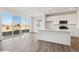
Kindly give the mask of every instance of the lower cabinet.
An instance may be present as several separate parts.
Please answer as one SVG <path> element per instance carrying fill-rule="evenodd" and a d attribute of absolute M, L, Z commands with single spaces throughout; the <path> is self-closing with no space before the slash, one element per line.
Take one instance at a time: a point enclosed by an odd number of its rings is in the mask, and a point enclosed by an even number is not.
<path fill-rule="evenodd" d="M 75 30 L 73 31 L 71 31 L 71 36 L 74 37 L 79 37 L 79 31 Z"/>

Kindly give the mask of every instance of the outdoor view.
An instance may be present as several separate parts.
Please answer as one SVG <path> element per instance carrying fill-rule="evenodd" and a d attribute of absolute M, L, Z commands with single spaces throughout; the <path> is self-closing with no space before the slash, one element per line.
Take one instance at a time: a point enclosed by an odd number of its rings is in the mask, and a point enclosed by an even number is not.
<path fill-rule="evenodd" d="M 2 21 L 2 35 L 4 36 L 8 35 L 12 35 L 12 16 L 10 14 L 6 14 L 6 13 L 1 16 L 3 16 Z"/>
<path fill-rule="evenodd" d="M 22 18 L 21 16 L 21 31 L 22 33 L 29 32 L 31 20 L 30 19 Z"/>
<path fill-rule="evenodd" d="M 21 29 L 20 21 L 20 17 L 16 16 L 13 16 L 13 34 L 20 34 L 20 27 Z"/>
<path fill-rule="evenodd" d="M 2 34 L 3 36 L 12 35 L 12 30 L 14 35 L 19 34 L 20 34 L 20 30 L 21 32 L 22 33 L 29 32 L 30 28 L 30 26 L 31 20 L 29 19 L 17 16 L 12 16 L 9 14 L 5 14 L 3 15 L 2 24 Z"/>

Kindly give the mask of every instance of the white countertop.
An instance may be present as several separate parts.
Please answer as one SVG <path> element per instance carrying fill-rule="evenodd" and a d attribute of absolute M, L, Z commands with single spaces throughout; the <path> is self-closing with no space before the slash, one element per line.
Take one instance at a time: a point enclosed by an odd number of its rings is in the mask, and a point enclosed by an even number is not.
<path fill-rule="evenodd" d="M 51 31 L 62 32 L 71 32 L 71 30 L 49 30 L 45 29 L 47 30 L 39 30 L 42 31 L 48 31 L 53 32 Z"/>

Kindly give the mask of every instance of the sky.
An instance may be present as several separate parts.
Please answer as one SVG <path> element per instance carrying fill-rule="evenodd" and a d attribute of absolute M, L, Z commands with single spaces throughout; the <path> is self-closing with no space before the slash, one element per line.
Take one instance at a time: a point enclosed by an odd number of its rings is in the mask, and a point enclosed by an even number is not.
<path fill-rule="evenodd" d="M 2 24 L 9 25 L 13 24 L 12 23 L 12 20 L 14 24 L 21 24 L 19 23 L 25 24 L 26 21 L 26 24 L 30 24 L 31 22 L 31 20 L 30 19 L 17 16 L 14 16 L 9 13 L 5 13 L 1 15 L 3 16 Z M 12 17 L 13 17 L 13 18 L 12 19 Z"/>
<path fill-rule="evenodd" d="M 13 23 L 16 24 L 20 24 L 20 17 L 16 16 L 13 16 Z"/>
<path fill-rule="evenodd" d="M 1 15 L 3 16 L 2 19 L 2 24 L 11 24 L 12 22 L 12 18 L 11 14 L 8 14 L 6 13 Z"/>

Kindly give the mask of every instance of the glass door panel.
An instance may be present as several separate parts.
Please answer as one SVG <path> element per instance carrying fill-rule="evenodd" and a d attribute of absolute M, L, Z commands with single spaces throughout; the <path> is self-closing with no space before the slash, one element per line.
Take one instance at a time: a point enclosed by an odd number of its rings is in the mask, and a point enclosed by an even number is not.
<path fill-rule="evenodd" d="M 27 18 L 26 19 L 26 32 L 30 32 L 31 26 L 31 20 Z"/>
<path fill-rule="evenodd" d="M 25 18 L 21 18 L 21 33 L 25 33 L 26 31 L 26 22 Z"/>
<path fill-rule="evenodd" d="M 13 35 L 20 34 L 21 25 L 20 24 L 20 17 L 18 16 L 13 16 Z"/>
<path fill-rule="evenodd" d="M 6 15 L 6 13 L 2 15 L 2 36 L 11 36 L 12 34 L 12 16 L 11 15 L 7 13 Z"/>

